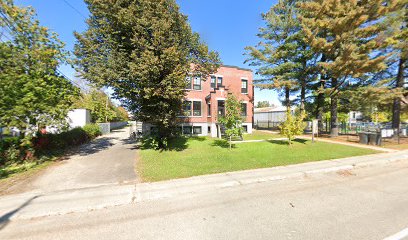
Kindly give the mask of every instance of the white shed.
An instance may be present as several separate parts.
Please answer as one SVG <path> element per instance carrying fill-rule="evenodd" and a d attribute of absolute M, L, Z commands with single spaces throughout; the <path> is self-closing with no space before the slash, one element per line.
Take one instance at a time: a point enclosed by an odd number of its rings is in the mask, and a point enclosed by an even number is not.
<path fill-rule="evenodd" d="M 70 128 L 81 127 L 85 126 L 87 124 L 91 123 L 91 117 L 90 110 L 86 109 L 73 109 L 68 112 L 68 118 L 67 120 L 70 127 Z"/>

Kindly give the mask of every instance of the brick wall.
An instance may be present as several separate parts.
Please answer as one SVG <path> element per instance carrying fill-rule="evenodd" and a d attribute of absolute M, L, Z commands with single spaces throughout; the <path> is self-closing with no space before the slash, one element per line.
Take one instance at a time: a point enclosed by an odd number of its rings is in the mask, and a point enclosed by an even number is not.
<path fill-rule="evenodd" d="M 225 99 L 230 91 L 240 100 L 247 103 L 247 114 L 245 122 L 252 123 L 253 111 L 253 81 L 252 72 L 248 70 L 238 68 L 238 67 L 221 66 L 214 75 L 223 78 L 223 84 L 226 88 L 211 89 L 211 77 L 202 80 L 201 85 L 201 90 L 186 90 L 187 94 L 186 99 L 191 100 L 201 100 L 201 117 L 188 117 L 183 121 L 194 123 L 200 123 L 204 122 L 213 123 L 217 122 L 217 108 L 218 104 L 216 100 Z M 248 94 L 241 94 L 241 80 L 244 79 L 248 81 Z M 211 117 L 207 116 L 208 108 L 206 97 L 210 95 L 211 111 Z"/>

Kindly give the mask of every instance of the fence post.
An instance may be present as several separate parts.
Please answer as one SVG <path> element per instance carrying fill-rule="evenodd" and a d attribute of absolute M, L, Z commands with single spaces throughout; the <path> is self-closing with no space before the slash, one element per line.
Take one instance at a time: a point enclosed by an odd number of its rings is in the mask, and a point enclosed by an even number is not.
<path fill-rule="evenodd" d="M 270 122 L 268 119 L 268 125 L 267 129 L 269 130 L 270 126 L 269 124 Z"/>

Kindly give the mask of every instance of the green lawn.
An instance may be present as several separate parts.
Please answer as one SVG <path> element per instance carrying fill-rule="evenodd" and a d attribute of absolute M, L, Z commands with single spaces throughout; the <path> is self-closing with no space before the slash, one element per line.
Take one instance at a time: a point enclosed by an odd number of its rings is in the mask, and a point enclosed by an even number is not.
<path fill-rule="evenodd" d="M 193 138 L 182 138 L 172 141 L 171 150 L 161 151 L 150 149 L 143 145 L 140 154 L 141 158 L 138 164 L 138 172 L 144 181 L 158 181 L 170 179 L 187 177 L 199 175 L 249 169 L 261 168 L 315 161 L 376 153 L 376 151 L 361 148 L 351 147 L 343 145 L 320 142 L 313 143 L 305 140 L 297 140 L 290 148 L 285 141 L 272 140 L 265 142 L 244 143 L 236 144 L 235 148 L 231 150 L 228 149 L 228 143 L 222 140 L 202 137 L 197 137 Z"/>
<path fill-rule="evenodd" d="M 260 131 L 256 130 L 253 130 L 252 134 L 244 134 L 243 137 L 244 140 L 266 140 L 276 138 L 282 138 L 283 136 L 279 134 L 274 134 Z"/>

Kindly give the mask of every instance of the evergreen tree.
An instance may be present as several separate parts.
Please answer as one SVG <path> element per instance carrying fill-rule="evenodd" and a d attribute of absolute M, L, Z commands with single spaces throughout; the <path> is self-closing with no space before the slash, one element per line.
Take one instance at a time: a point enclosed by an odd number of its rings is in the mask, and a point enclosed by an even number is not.
<path fill-rule="evenodd" d="M 268 13 L 261 15 L 266 23 L 266 27 L 260 29 L 258 36 L 263 40 L 255 47 L 248 47 L 246 48 L 250 57 L 247 61 L 251 62 L 251 65 L 259 67 L 257 73 L 263 77 L 256 85 L 262 89 L 275 89 L 280 91 L 284 96 L 284 104 L 289 109 L 291 104 L 290 101 L 290 93 L 300 89 L 300 108 L 304 111 L 307 85 L 311 78 L 313 71 L 313 53 L 305 42 L 298 17 L 298 9 L 295 4 L 301 1 L 291 0 L 280 0 L 276 5 L 272 6 Z"/>
<path fill-rule="evenodd" d="M 110 1 L 86 0 L 91 15 L 87 22 L 89 27 L 83 34 L 76 33 L 77 43 L 75 48 L 78 70 L 84 78 L 102 86 L 109 86 L 113 88 L 116 97 L 122 99 L 126 106 L 139 120 L 151 123 L 158 127 L 159 147 L 163 148 L 167 138 L 171 136 L 171 132 L 181 111 L 182 100 L 185 95 L 185 79 L 188 74 L 201 75 L 203 79 L 218 68 L 219 62 L 218 55 L 214 52 L 209 52 L 208 47 L 201 42 L 198 33 L 193 33 L 187 21 L 187 17 L 179 12 L 179 8 L 174 0 L 132 0 Z"/>
<path fill-rule="evenodd" d="M 306 36 L 306 40 L 315 52 L 321 54 L 321 60 L 319 64 L 322 68 L 321 75 L 325 76 L 324 80 L 328 81 L 328 94 L 331 100 L 331 136 L 338 136 L 338 120 L 337 116 L 338 104 L 338 93 L 343 86 L 351 77 L 356 78 L 360 77 L 367 73 L 380 71 L 386 67 L 384 62 L 387 56 L 379 55 L 373 56 L 373 52 L 383 47 L 378 40 L 378 36 L 384 29 L 382 24 L 380 24 L 386 14 L 396 9 L 398 0 L 392 0 L 388 1 L 380 0 L 314 0 L 301 3 L 301 18 L 303 30 Z"/>
<path fill-rule="evenodd" d="M 408 86 L 404 86 L 406 83 L 406 78 L 408 78 L 408 39 L 408 0 L 400 0 L 400 10 L 394 14 L 390 14 L 389 19 L 391 19 L 388 26 L 392 26 L 390 32 L 393 33 L 389 39 L 387 39 L 391 46 L 394 54 L 392 59 L 396 59 L 397 71 L 396 69 L 397 74 L 394 77 L 393 81 L 391 81 L 391 85 L 393 85 L 393 91 L 400 94 L 396 94 L 393 100 L 392 115 L 392 127 L 395 129 L 399 129 L 401 120 L 401 110 L 404 109 L 408 112 Z M 403 102 L 404 106 L 401 106 Z"/>
<path fill-rule="evenodd" d="M 60 41 L 55 33 L 50 32 L 47 28 L 40 26 L 39 22 L 35 18 L 35 11 L 31 8 L 20 8 L 14 5 L 12 0 L 0 1 L 0 25 L 6 34 L 6 41 L 0 43 L 0 126 L 17 127 L 23 131 L 37 125 L 50 125 L 58 123 L 65 123 L 66 116 L 72 102 L 74 96 L 78 94 L 79 90 L 72 85 L 70 81 L 66 79 L 57 72 L 57 68 L 59 64 L 65 62 L 67 53 L 63 50 L 64 44 Z"/>

